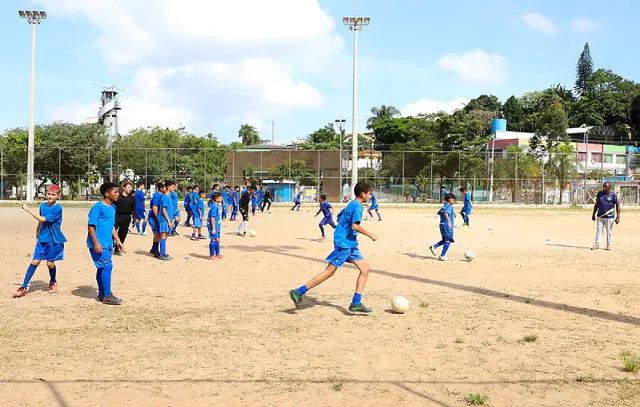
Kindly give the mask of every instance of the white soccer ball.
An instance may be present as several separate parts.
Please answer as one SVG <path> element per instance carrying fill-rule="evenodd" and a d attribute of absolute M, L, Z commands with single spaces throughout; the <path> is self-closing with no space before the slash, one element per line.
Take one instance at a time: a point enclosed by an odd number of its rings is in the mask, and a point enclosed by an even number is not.
<path fill-rule="evenodd" d="M 401 296 L 397 296 L 392 299 L 391 304 L 392 309 L 395 313 L 402 314 L 409 310 L 409 300 L 405 297 Z"/>
<path fill-rule="evenodd" d="M 249 234 L 251 237 L 255 237 L 257 234 L 256 230 L 251 230 L 250 229 Z"/>
<path fill-rule="evenodd" d="M 464 258 L 470 261 L 474 259 L 475 257 L 475 253 L 472 251 L 467 251 L 464 256 L 466 257 Z"/>

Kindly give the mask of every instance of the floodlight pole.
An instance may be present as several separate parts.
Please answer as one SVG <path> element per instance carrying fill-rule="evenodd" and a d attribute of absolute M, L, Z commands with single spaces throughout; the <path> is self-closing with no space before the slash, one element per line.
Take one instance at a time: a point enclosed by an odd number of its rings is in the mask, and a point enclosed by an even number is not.
<path fill-rule="evenodd" d="M 494 133 L 490 139 L 491 141 L 492 139 L 491 154 L 490 162 L 491 168 L 490 176 L 489 197 L 489 202 L 493 202 L 494 188 L 494 171 L 495 149 L 495 142 L 496 134 Z"/>
<path fill-rule="evenodd" d="M 346 121 L 345 119 L 336 119 L 334 123 L 337 123 L 340 130 L 340 134 L 339 139 L 340 137 L 339 152 L 340 157 L 339 168 L 339 183 L 340 189 L 339 196 L 339 200 L 341 203 L 343 198 L 342 194 L 343 192 L 342 179 L 342 166 L 343 156 L 342 145 L 344 133 L 344 125 Z"/>
<path fill-rule="evenodd" d="M 357 168 L 358 152 L 358 141 L 357 118 L 358 101 L 357 94 L 357 64 L 358 42 L 358 31 L 361 31 L 365 25 L 369 25 L 370 21 L 369 17 L 364 18 L 355 16 L 353 17 L 343 17 L 343 25 L 348 25 L 350 30 L 354 32 L 353 59 L 353 85 L 352 108 L 352 184 L 351 188 L 352 192 L 352 199 L 355 199 L 355 194 L 354 190 L 358 180 Z"/>
<path fill-rule="evenodd" d="M 27 189 L 26 202 L 33 202 L 35 194 L 34 165 L 35 142 L 34 137 L 35 105 L 35 76 L 36 26 L 41 23 L 42 19 L 46 18 L 46 13 L 37 11 L 31 12 L 27 12 L 19 11 L 20 18 L 26 19 L 28 23 L 32 25 L 32 39 L 31 62 L 30 93 L 30 107 L 29 116 L 28 139 L 27 175 Z"/>

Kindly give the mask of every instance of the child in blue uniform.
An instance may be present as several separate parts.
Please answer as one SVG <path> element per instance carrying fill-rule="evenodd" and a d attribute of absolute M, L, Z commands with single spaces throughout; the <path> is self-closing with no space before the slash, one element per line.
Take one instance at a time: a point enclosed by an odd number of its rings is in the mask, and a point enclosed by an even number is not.
<path fill-rule="evenodd" d="M 225 221 L 227 220 L 227 214 L 229 207 L 230 203 L 230 187 L 226 184 L 221 192 L 222 198 L 221 208 L 222 220 Z"/>
<path fill-rule="evenodd" d="M 146 231 L 147 224 L 147 220 L 145 203 L 146 199 L 145 186 L 144 182 L 139 182 L 137 185 L 137 189 L 134 195 L 136 215 L 135 223 L 136 229 L 138 234 L 144 236 Z"/>
<path fill-rule="evenodd" d="M 356 285 L 356 289 L 348 311 L 367 313 L 373 311 L 362 303 L 361 298 L 369 274 L 370 268 L 368 264 L 364 259 L 358 248 L 357 236 L 360 232 L 375 241 L 378 237 L 364 229 L 361 225 L 363 206 L 371 197 L 372 189 L 369 185 L 363 182 L 358 182 L 354 189 L 356 199 L 350 202 L 338 215 L 338 225 L 334 234 L 334 250 L 326 259 L 329 263 L 324 271 L 314 277 L 305 285 L 289 291 L 289 295 L 295 306 L 300 309 L 303 296 L 308 290 L 320 284 L 335 274 L 336 270 L 346 262 L 353 263 L 360 271 Z"/>
<path fill-rule="evenodd" d="M 378 220 L 381 221 L 381 215 L 380 215 L 378 202 L 376 194 L 374 194 L 376 193 L 372 194 L 370 204 L 368 209 L 368 213 L 370 218 L 370 221 L 373 221 L 373 217 L 372 210 L 376 210 L 375 211 L 378 217 Z"/>
<path fill-rule="evenodd" d="M 179 199 L 177 190 L 177 186 L 174 181 L 170 195 L 172 207 L 172 212 L 170 215 L 173 219 L 173 224 L 170 224 L 170 229 L 169 236 L 178 236 L 177 228 L 179 224 L 180 220 Z"/>
<path fill-rule="evenodd" d="M 209 246 L 210 254 L 209 260 L 223 259 L 223 257 L 220 253 L 220 241 L 222 224 L 221 215 L 222 195 L 219 193 L 214 193 L 212 197 L 213 204 L 209 212 L 207 219 L 207 226 L 209 234 L 210 242 Z"/>
<path fill-rule="evenodd" d="M 256 211 L 258 204 L 258 196 L 257 191 L 253 191 L 255 192 L 251 193 L 251 207 L 252 215 L 255 216 L 256 216 Z"/>
<path fill-rule="evenodd" d="M 302 192 L 298 192 L 294 200 L 294 204 L 292 208 L 291 207 L 291 211 L 295 211 L 293 210 L 299 211 L 301 206 L 302 200 Z"/>
<path fill-rule="evenodd" d="M 150 209 L 148 213 L 148 221 L 153 233 L 153 244 L 150 252 L 154 257 L 159 258 L 160 256 L 160 251 L 159 247 L 161 238 L 161 234 L 159 231 L 159 221 L 158 219 L 161 215 L 161 203 L 162 197 L 166 191 L 166 188 L 163 181 L 156 184 L 156 191 L 150 201 Z"/>
<path fill-rule="evenodd" d="M 114 241 L 120 251 L 125 251 L 116 231 L 115 225 L 115 207 L 114 203 L 119 199 L 119 189 L 117 184 L 113 183 L 106 183 L 100 186 L 100 192 L 103 199 L 95 204 L 90 211 L 88 217 L 88 228 L 87 245 L 94 264 L 97 270 L 96 274 L 96 278 L 98 286 L 98 296 L 97 300 L 108 305 L 120 305 L 123 301 L 116 297 L 111 290 L 111 279 L 113 267 L 112 258 L 112 252 L 114 245 Z"/>
<path fill-rule="evenodd" d="M 264 196 L 263 186 L 259 186 L 257 192 L 256 191 L 257 197 L 257 201 L 258 209 L 262 211 Z"/>
<path fill-rule="evenodd" d="M 191 203 L 192 195 L 192 190 L 193 190 L 192 186 L 187 186 L 185 195 L 184 200 L 184 207 L 187 214 L 187 217 L 184 226 L 189 227 L 191 226 L 190 222 L 192 217 Z"/>
<path fill-rule="evenodd" d="M 47 202 L 41 203 L 38 214 L 29 208 L 27 204 L 22 205 L 22 209 L 29 213 L 32 217 L 38 221 L 36 232 L 37 241 L 31 263 L 28 268 L 22 286 L 14 293 L 14 297 L 22 297 L 27 291 L 27 287 L 37 268 L 40 264 L 42 260 L 46 260 L 50 276 L 49 289 L 49 293 L 57 293 L 56 266 L 55 262 L 63 260 L 64 256 L 64 244 L 67 240 L 61 230 L 62 216 L 62 206 L 57 203 L 60 189 L 59 185 L 50 185 L 47 189 Z"/>
<path fill-rule="evenodd" d="M 324 225 L 329 225 L 335 229 L 336 225 L 333 220 L 333 210 L 332 205 L 326 202 L 327 198 L 324 194 L 320 196 L 320 207 L 318 211 L 315 216 L 316 217 L 322 212 L 324 216 L 320 222 L 319 227 L 321 231 L 321 239 L 324 240 L 325 238 L 325 234 Z"/>
<path fill-rule="evenodd" d="M 470 221 L 469 217 L 472 210 L 471 195 L 468 191 L 466 186 L 459 189 L 464 197 L 463 206 L 460 213 L 463 219 L 463 226 L 470 227 Z"/>
<path fill-rule="evenodd" d="M 240 190 L 239 186 L 235 186 L 233 191 L 231 195 L 232 211 L 229 221 L 235 221 L 237 217 L 237 214 L 239 210 L 239 206 Z"/>
<path fill-rule="evenodd" d="M 214 204 L 213 199 L 213 195 L 217 193 L 220 193 L 220 188 L 219 184 L 215 183 L 213 186 L 212 190 L 209 194 L 208 199 L 208 208 L 211 209 L 211 208 Z"/>
<path fill-rule="evenodd" d="M 206 219 L 204 200 L 207 196 L 206 192 L 202 191 L 197 199 L 194 209 L 193 229 L 191 239 L 193 241 L 205 239 L 205 238 L 202 234 L 203 221 L 207 220 Z"/>
<path fill-rule="evenodd" d="M 438 215 L 440 215 L 440 222 L 439 227 L 441 235 L 441 241 L 432 246 L 429 247 L 431 253 L 441 261 L 448 261 L 446 255 L 451 243 L 454 243 L 454 212 L 453 205 L 455 202 L 455 196 L 452 194 L 447 194 L 444 198 L 445 202 L 442 208 L 438 211 Z M 435 250 L 439 248 L 441 245 L 443 248 L 441 255 L 438 257 Z"/>
<path fill-rule="evenodd" d="M 171 260 L 171 257 L 167 253 L 167 243 L 168 235 L 173 225 L 173 208 L 170 196 L 170 194 L 175 188 L 173 181 L 165 181 L 165 191 L 162 195 L 160 201 L 160 205 L 158 208 L 158 232 L 160 236 L 159 247 L 159 260 Z"/>

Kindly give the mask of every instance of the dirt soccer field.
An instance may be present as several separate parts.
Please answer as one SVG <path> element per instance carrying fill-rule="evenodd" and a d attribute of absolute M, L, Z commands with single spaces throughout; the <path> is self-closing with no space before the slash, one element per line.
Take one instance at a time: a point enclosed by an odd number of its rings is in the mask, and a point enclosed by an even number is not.
<path fill-rule="evenodd" d="M 457 229 L 447 264 L 433 259 L 427 247 L 439 240 L 436 209 L 386 209 L 382 206 L 383 222 L 366 222 L 365 227 L 380 235 L 377 243 L 360 236 L 360 248 L 373 268 L 362 301 L 375 310 L 372 315 L 351 315 L 347 310 L 358 273 L 352 266 L 339 270 L 335 277 L 306 295 L 304 309 L 296 311 L 287 293 L 323 269 L 324 259 L 332 249 L 332 229 L 326 242 L 319 243 L 315 208 L 294 213 L 283 207 L 251 219 L 250 228 L 258 231 L 256 238 L 229 235 L 234 223 L 224 222 L 221 261 L 208 261 L 208 241 L 190 242 L 183 227 L 180 236 L 169 239 L 168 252 L 175 260 L 163 263 L 148 256 L 152 238 L 130 234 L 125 245 L 128 253 L 115 259 L 113 291 L 125 301 L 121 307 L 96 303 L 95 270 L 85 246 L 87 209 L 65 208 L 63 229 L 68 239 L 65 261 L 58 264 L 59 293 L 47 294 L 48 272 L 40 265 L 27 295 L 15 300 L 11 294 L 19 287 L 33 252 L 35 221 L 19 208 L 0 208 L 2 262 L 0 273 L 0 405 L 23 406 L 416 406 L 464 406 L 472 393 L 492 406 L 638 406 L 640 374 L 624 371 L 622 351 L 640 354 L 640 256 L 638 250 L 639 213 L 623 212 L 621 224 L 614 228 L 614 251 L 590 251 L 595 231 L 587 211 L 516 209 L 474 210 L 471 230 Z M 390 313 L 390 299 L 397 294 L 408 297 L 412 307 L 404 316 Z M 463 261 L 463 252 L 474 249 L 478 257 L 471 262 Z"/>

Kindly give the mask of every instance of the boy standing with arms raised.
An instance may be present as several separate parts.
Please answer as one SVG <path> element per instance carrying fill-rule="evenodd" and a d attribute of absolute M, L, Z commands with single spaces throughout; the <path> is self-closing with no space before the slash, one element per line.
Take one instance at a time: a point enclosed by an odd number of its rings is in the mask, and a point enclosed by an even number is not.
<path fill-rule="evenodd" d="M 125 250 L 116 231 L 115 224 L 115 203 L 119 197 L 119 189 L 116 183 L 105 183 L 100 188 L 100 192 L 103 199 L 95 204 L 90 211 L 88 217 L 88 228 L 87 245 L 93 261 L 97 269 L 96 278 L 98 286 L 98 301 L 108 305 L 119 305 L 123 302 L 111 292 L 111 277 L 113 268 L 112 257 L 112 251 L 114 247 L 114 242 L 120 251 Z"/>
<path fill-rule="evenodd" d="M 47 187 L 47 202 L 41 203 L 38 214 L 36 213 L 25 204 L 21 207 L 39 222 L 36 231 L 37 242 L 35 247 L 32 261 L 27 270 L 22 286 L 14 293 L 14 297 L 22 297 L 27 291 L 27 287 L 37 268 L 40 264 L 42 260 L 46 260 L 50 276 L 49 293 L 57 293 L 56 266 L 55 262 L 63 260 L 64 254 L 64 244 L 67 240 L 61 230 L 62 216 L 62 206 L 56 202 L 59 196 L 60 187 L 54 184 Z"/>
<path fill-rule="evenodd" d="M 361 299 L 369 273 L 370 267 L 363 257 L 358 248 L 357 235 L 361 233 L 373 240 L 377 240 L 377 236 L 364 229 L 361 225 L 364 203 L 368 202 L 372 194 L 372 188 L 364 182 L 358 182 L 354 189 L 356 199 L 350 202 L 338 215 L 338 225 L 334 234 L 334 250 L 326 259 L 329 264 L 323 272 L 315 276 L 305 285 L 293 290 L 289 291 L 289 295 L 295 306 L 300 309 L 303 295 L 310 289 L 317 286 L 335 274 L 336 270 L 346 262 L 352 263 L 359 269 L 360 273 L 357 280 L 355 292 L 348 311 L 368 313 L 373 311 L 362 303 Z"/>

